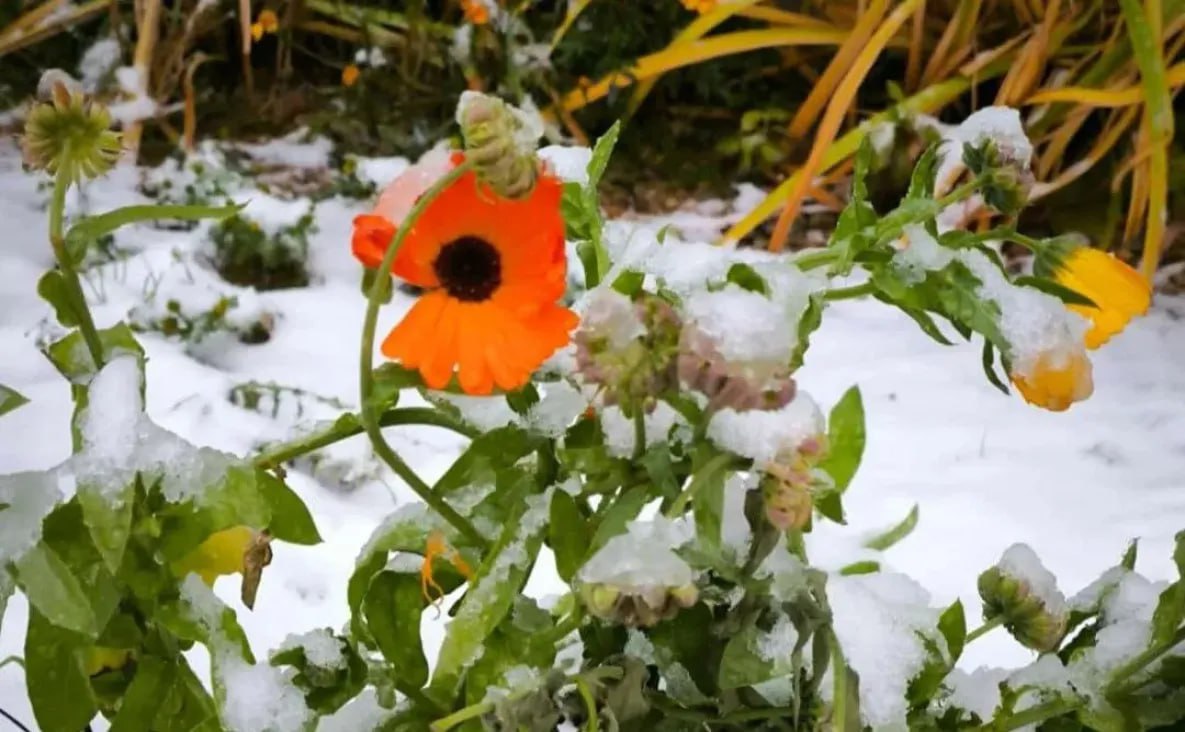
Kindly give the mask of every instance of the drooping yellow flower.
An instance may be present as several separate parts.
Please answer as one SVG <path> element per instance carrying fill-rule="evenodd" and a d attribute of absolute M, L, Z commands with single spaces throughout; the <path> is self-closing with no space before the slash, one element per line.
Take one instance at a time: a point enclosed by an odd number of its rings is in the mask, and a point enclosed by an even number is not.
<path fill-rule="evenodd" d="M 260 41 L 264 34 L 263 26 L 260 22 L 256 22 L 251 25 L 251 36 L 253 40 L 257 42 Z"/>
<path fill-rule="evenodd" d="M 1035 363 L 1023 370 L 1014 370 L 1010 375 L 1010 379 L 1028 403 L 1053 411 L 1065 411 L 1075 402 L 1082 401 L 1090 397 L 1093 391 L 1092 365 L 1084 350 L 1076 350 L 1066 354 L 1041 354 Z"/>
<path fill-rule="evenodd" d="M 212 586 L 218 576 L 242 573 L 244 568 L 244 556 L 254 537 L 254 530 L 245 526 L 238 526 L 211 534 L 202 544 L 180 559 L 172 563 L 171 567 L 174 574 L 180 578 L 195 572 L 208 585 Z"/>
<path fill-rule="evenodd" d="M 257 18 L 257 22 L 265 33 L 273 33 L 277 32 L 279 25 L 277 14 L 271 9 L 262 10 Z"/>
<path fill-rule="evenodd" d="M 1086 347 L 1093 349 L 1098 348 L 1124 329 L 1132 318 L 1147 313 L 1151 300 L 1151 289 L 1147 281 L 1125 262 L 1110 254 L 1084 245 L 1075 249 L 1068 254 L 1054 274 L 1056 281 L 1092 300 L 1098 306 L 1068 305 L 1069 309 L 1088 319 L 1092 324 L 1085 337 Z"/>
<path fill-rule="evenodd" d="M 342 70 L 341 77 L 342 86 L 351 87 L 357 82 L 360 75 L 360 70 L 358 66 L 354 64 L 349 64 Z"/>
<path fill-rule="evenodd" d="M 93 646 L 87 650 L 86 657 L 84 661 L 84 670 L 87 676 L 94 676 L 104 671 L 120 669 L 131 660 L 133 653 L 131 649 L 121 649 L 98 646 Z"/>

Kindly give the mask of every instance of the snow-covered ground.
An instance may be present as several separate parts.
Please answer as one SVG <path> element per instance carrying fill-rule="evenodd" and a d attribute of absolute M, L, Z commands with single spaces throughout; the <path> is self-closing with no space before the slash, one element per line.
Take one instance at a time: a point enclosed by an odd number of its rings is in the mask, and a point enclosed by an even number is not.
<path fill-rule="evenodd" d="M 853 560 L 861 536 L 895 524 L 919 503 L 921 519 L 916 531 L 881 558 L 883 566 L 910 574 L 929 590 L 936 606 L 962 598 L 973 626 L 979 612 L 975 578 L 1016 541 L 1031 544 L 1070 595 L 1117 562 L 1130 538 L 1141 538 L 1140 569 L 1151 578 L 1170 578 L 1172 536 L 1185 522 L 1185 302 L 1162 297 L 1151 313 L 1094 355 L 1095 397 L 1063 414 L 1043 412 L 993 390 L 980 371 L 978 347 L 939 347 L 907 318 L 876 302 L 842 301 L 830 307 L 798 380 L 826 409 L 853 383 L 862 388 L 868 422 L 868 447 L 863 465 L 845 500 L 850 526 L 821 526 L 809 539 L 814 561 L 833 569 Z M 168 299 L 206 308 L 224 294 L 239 298 L 232 315 L 248 319 L 267 313 L 275 323 L 270 341 L 256 346 L 218 335 L 193 346 L 149 332 L 138 336 L 149 355 L 147 409 L 154 421 L 197 444 L 246 455 L 263 443 L 290 436 L 298 425 L 332 417 L 340 410 L 310 395 L 351 405 L 356 401 L 357 354 L 364 303 L 358 287 L 360 269 L 349 252 L 351 218 L 365 209 L 364 202 L 334 198 L 318 204 L 310 255 L 314 283 L 306 288 L 255 293 L 224 283 L 204 261 L 205 227 L 188 232 L 139 227 L 120 232 L 115 243 L 130 256 L 88 272 L 88 292 L 100 327 L 114 324 L 135 308 L 160 310 Z M 279 645 L 289 633 L 342 625 L 347 619 L 345 583 L 360 547 L 384 515 L 413 496 L 396 478 L 378 467 L 362 438 L 329 449 L 333 464 L 322 462 L 315 476 L 293 469 L 289 483 L 307 501 L 326 543 L 312 548 L 276 544 L 274 562 L 266 569 L 254 613 L 239 604 L 237 577 L 220 578 L 215 591 L 238 612 L 258 654 Z M 46 237 L 45 192 L 21 170 L 16 148 L 0 142 L 0 382 L 23 393 L 32 403 L 0 419 L 0 474 L 51 467 L 68 456 L 68 386 L 37 348 L 57 331 L 50 310 L 36 295 L 36 281 L 52 261 Z M 431 428 L 392 428 L 390 442 L 429 482 L 443 473 L 462 446 L 462 438 Z M 146 199 L 135 191 L 140 172 L 124 168 L 71 197 L 71 211 L 97 212 Z M 1022 665 L 1034 657 L 998 631 L 970 645 L 961 666 Z M 277 413 L 244 409 L 227 399 L 232 387 L 253 380 L 307 391 L 303 398 L 283 392 Z M 689 239 L 712 236 L 731 207 L 715 203 L 667 218 Z M 307 205 L 252 192 L 248 212 L 267 228 L 299 217 Z M 326 148 L 284 143 L 250 149 L 260 159 L 315 166 L 325 161 Z M 0 707 L 31 723 L 19 664 L 0 668 Z M 0 657 L 20 653 L 27 611 L 19 598 L 10 603 L 0 636 Z M 404 167 L 401 160 L 379 160 L 363 165 L 363 172 L 384 181 Z M 400 294 L 380 315 L 380 334 L 399 319 L 412 300 Z M 530 589 L 540 595 L 563 591 L 542 561 Z M 440 640 L 443 627 L 430 611 L 423 620 L 429 652 Z"/>

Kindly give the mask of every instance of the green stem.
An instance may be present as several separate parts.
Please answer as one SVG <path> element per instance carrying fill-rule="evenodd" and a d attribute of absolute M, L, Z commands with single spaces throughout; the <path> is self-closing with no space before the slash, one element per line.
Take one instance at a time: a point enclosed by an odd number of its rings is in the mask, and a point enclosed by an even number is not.
<path fill-rule="evenodd" d="M 1185 640 L 1185 628 L 1180 628 L 1169 639 L 1149 648 L 1115 671 L 1107 685 L 1105 694 L 1109 695 L 1122 692 L 1128 689 L 1130 677 L 1143 670 L 1169 651 Z"/>
<path fill-rule="evenodd" d="M 824 249 L 816 251 L 809 251 L 795 257 L 791 260 L 796 267 L 802 271 L 806 271 L 830 264 L 838 257 L 838 252 L 831 249 Z"/>
<path fill-rule="evenodd" d="M 421 689 L 401 683 L 396 683 L 396 687 L 398 691 L 418 706 L 425 709 L 430 710 L 434 713 L 441 713 L 444 711 L 441 706 L 425 694 Z"/>
<path fill-rule="evenodd" d="M 431 732 L 444 732 L 464 722 L 482 715 L 494 708 L 493 702 L 482 702 L 464 708 L 432 723 L 429 728 Z"/>
<path fill-rule="evenodd" d="M 998 627 L 1005 621 L 1003 615 L 999 615 L 987 621 L 984 624 L 967 634 L 964 644 L 968 644 Z"/>
<path fill-rule="evenodd" d="M 365 429 L 357 415 L 349 414 L 340 417 L 327 427 L 287 442 L 269 447 L 254 458 L 253 464 L 264 469 L 280 465 L 302 455 L 363 433 Z M 416 424 L 441 427 L 473 439 L 480 433 L 467 425 L 440 411 L 425 407 L 390 409 L 382 414 L 379 421 L 382 427 Z"/>
<path fill-rule="evenodd" d="M 634 414 L 633 420 L 635 444 L 633 454 L 633 460 L 637 461 L 642 457 L 646 450 L 646 438 L 645 413 L 640 403 L 634 403 Z"/>
<path fill-rule="evenodd" d="M 838 640 L 832 631 L 831 636 L 831 662 L 833 677 L 832 721 L 835 732 L 846 732 L 847 726 L 847 688 L 848 676 L 846 662 L 843 656 Z"/>
<path fill-rule="evenodd" d="M 987 723 L 978 729 L 985 731 L 1000 732 L 1018 729 L 1044 721 L 1073 711 L 1081 706 L 1081 702 L 1058 699 L 1023 710 L 1016 714 L 999 721 Z"/>
<path fill-rule="evenodd" d="M 682 492 L 665 513 L 667 518 L 676 518 L 684 513 L 690 501 L 694 499 L 694 494 L 698 493 L 701 486 L 708 482 L 700 476 L 713 476 L 718 472 L 724 470 L 726 466 L 735 459 L 731 454 L 721 453 L 708 461 L 697 473 L 697 479 L 693 479 L 690 485 Z"/>
<path fill-rule="evenodd" d="M 582 678 L 577 678 L 575 683 L 586 708 L 588 716 L 588 721 L 585 728 L 586 732 L 599 732 L 599 722 L 597 710 L 594 698 L 588 684 Z"/>
<path fill-rule="evenodd" d="M 824 300 L 831 301 L 860 298 L 875 293 L 877 289 L 875 285 L 871 282 L 866 282 L 859 285 L 832 289 L 827 291 L 824 295 Z"/>
<path fill-rule="evenodd" d="M 490 544 L 474 527 L 471 522 L 462 516 L 428 486 L 395 452 L 386 441 L 382 434 L 380 421 L 371 397 L 374 386 L 373 371 L 374 343 L 378 314 L 385 284 L 383 276 L 375 277 L 369 292 L 360 349 L 360 388 L 361 422 L 378 456 L 427 504 L 462 534 L 484 550 Z M 390 271 L 397 253 L 407 236 L 430 203 L 444 190 L 471 169 L 467 160 L 454 168 L 430 187 L 417 201 L 400 225 L 377 270 L 380 274 Z"/>
<path fill-rule="evenodd" d="M 51 245 L 61 271 L 79 328 L 97 371 L 104 365 L 103 348 L 83 291 L 78 274 L 66 248 L 64 233 L 64 219 L 65 197 L 70 185 L 69 179 L 60 169 L 55 178 L 53 191 L 49 209 L 49 233 Z"/>

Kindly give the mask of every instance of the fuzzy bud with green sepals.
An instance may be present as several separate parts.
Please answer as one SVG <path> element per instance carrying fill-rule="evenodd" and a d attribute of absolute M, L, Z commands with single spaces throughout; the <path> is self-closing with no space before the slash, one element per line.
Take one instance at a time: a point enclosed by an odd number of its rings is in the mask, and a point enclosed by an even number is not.
<path fill-rule="evenodd" d="M 59 70 L 50 70 L 43 75 L 41 84 L 47 100 L 33 107 L 26 120 L 23 141 L 25 163 L 32 168 L 63 176 L 69 184 L 83 179 L 98 177 L 110 169 L 120 154 L 119 136 L 110 130 L 111 118 L 105 107 L 87 99 L 75 81 Z"/>
<path fill-rule="evenodd" d="M 1066 632 L 1069 613 L 1064 597 L 1057 588 L 1055 578 L 1044 567 L 1030 548 L 1023 544 L 1015 544 L 1006 551 L 997 565 L 983 572 L 978 579 L 978 590 L 984 605 L 984 621 L 1000 620 L 1017 641 L 1028 648 L 1041 652 L 1051 652 L 1059 646 Z"/>
<path fill-rule="evenodd" d="M 456 120 L 460 127 L 464 141 L 466 158 L 473 166 L 479 180 L 499 195 L 511 199 L 521 199 L 530 194 L 534 187 L 539 171 L 539 162 L 536 156 L 536 145 L 543 132 L 541 121 L 495 97 L 478 92 L 468 91 L 461 94 L 456 113 Z"/>

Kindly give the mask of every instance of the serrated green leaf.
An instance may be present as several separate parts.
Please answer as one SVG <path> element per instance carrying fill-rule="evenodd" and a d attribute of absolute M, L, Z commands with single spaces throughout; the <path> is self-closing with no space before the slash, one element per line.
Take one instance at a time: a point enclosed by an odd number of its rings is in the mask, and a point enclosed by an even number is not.
<path fill-rule="evenodd" d="M 994 302 L 985 299 L 979 294 L 980 280 L 961 262 L 955 261 L 942 271 L 944 285 L 938 289 L 937 296 L 948 319 L 984 336 L 998 350 L 1007 355 L 1009 345 L 999 329 L 999 308 Z"/>
<path fill-rule="evenodd" d="M 417 688 L 422 687 L 428 680 L 428 666 L 420 638 L 420 619 L 425 603 L 418 575 L 384 571 L 373 577 L 362 604 L 363 613 L 371 637 L 402 683 Z"/>
<path fill-rule="evenodd" d="M 99 215 L 83 217 L 72 225 L 66 235 L 67 242 L 90 242 L 127 224 L 168 219 L 186 221 L 193 221 L 205 219 L 220 220 L 231 216 L 243 210 L 244 205 L 215 206 L 187 205 L 159 205 L 149 204 L 122 207 Z"/>
<path fill-rule="evenodd" d="M 153 656 L 142 656 L 137 659 L 135 675 L 120 703 L 119 710 L 110 728 L 110 732 L 140 732 L 153 728 L 153 722 L 159 712 L 162 700 L 166 697 L 176 680 L 177 669 L 174 664 Z"/>
<path fill-rule="evenodd" d="M 939 144 L 930 144 L 920 157 L 915 165 L 907 192 L 906 198 L 923 199 L 932 199 L 935 185 L 935 177 L 938 158 Z"/>
<path fill-rule="evenodd" d="M 109 571 L 117 573 L 122 563 L 124 551 L 130 534 L 135 500 L 135 481 L 130 481 L 114 493 L 104 487 L 84 482 L 78 486 L 77 497 L 84 519 L 93 542 L 101 555 Z"/>
<path fill-rule="evenodd" d="M 995 360 L 994 355 L 994 350 L 990 341 L 985 338 L 983 344 L 981 363 L 985 374 L 991 384 L 1005 395 L 1009 395 L 1010 391 L 1007 386 L 1000 378 L 995 370 L 994 364 Z"/>
<path fill-rule="evenodd" d="M 81 638 L 47 619 L 34 607 L 30 608 L 24 651 L 24 668 L 28 695 L 38 726 L 42 732 L 78 732 L 89 724 L 98 711 L 91 686 L 82 666 L 81 653 L 85 645 Z"/>
<path fill-rule="evenodd" d="M 895 303 L 898 308 L 915 322 L 923 332 L 941 345 L 950 346 L 956 345 L 953 342 L 946 338 L 929 314 L 922 310 L 909 307 L 889 301 L 891 305 Z"/>
<path fill-rule="evenodd" d="M 53 307 L 58 322 L 63 326 L 69 328 L 76 327 L 79 323 L 75 304 L 65 277 L 58 269 L 52 269 L 45 272 L 37 282 L 37 292 L 40 297 Z"/>
<path fill-rule="evenodd" d="M 738 262 L 732 265 L 727 272 L 726 280 L 748 291 L 769 296 L 769 286 L 763 277 L 747 264 Z"/>
<path fill-rule="evenodd" d="M 627 524 L 636 518 L 646 503 L 650 498 L 649 493 L 645 486 L 635 486 L 622 494 L 610 507 L 605 513 L 595 530 L 592 541 L 585 556 L 590 557 L 610 539 L 626 531 Z"/>
<path fill-rule="evenodd" d="M 905 518 L 900 522 L 886 531 L 866 541 L 864 547 L 878 551 L 885 551 L 905 538 L 912 532 L 918 523 L 919 513 L 919 506 L 915 504 Z"/>
<path fill-rule="evenodd" d="M 828 453 L 819 466 L 832 478 L 837 492 L 843 493 L 850 484 L 861 462 L 866 443 L 865 418 L 861 394 L 858 387 L 853 386 L 844 394 L 831 411 L 828 422 Z"/>
<path fill-rule="evenodd" d="M 556 490 L 553 495 L 549 513 L 549 543 L 555 557 L 556 567 L 561 579 L 570 583 L 581 565 L 589 539 L 589 531 L 586 520 L 579 508 L 574 497 L 562 490 Z"/>
<path fill-rule="evenodd" d="M 802 366 L 806 353 L 809 348 L 811 335 L 821 326 L 824 308 L 827 306 L 824 297 L 820 294 L 812 294 L 808 299 L 807 305 L 797 325 L 797 342 L 789 364 L 791 371 L 795 371 Z"/>
<path fill-rule="evenodd" d="M 1025 286 L 1033 288 L 1056 297 L 1066 304 L 1097 308 L 1098 306 L 1093 300 L 1053 280 L 1034 276 L 1020 276 L 1013 281 L 1016 286 Z"/>
<path fill-rule="evenodd" d="M 0 383 L 0 416 L 13 411 L 29 402 L 27 398 L 18 392 Z"/>
<path fill-rule="evenodd" d="M 89 599 L 78 579 L 57 553 L 43 542 L 38 542 L 16 562 L 17 581 L 31 604 L 47 620 L 54 625 L 92 639 L 98 635 L 97 621 Z"/>
<path fill-rule="evenodd" d="M 270 511 L 270 520 L 267 527 L 270 534 L 278 540 L 301 545 L 316 545 L 322 541 L 314 521 L 306 505 L 285 482 L 267 471 L 257 470 L 256 479 L 261 494 Z"/>
<path fill-rule="evenodd" d="M 585 187 L 587 191 L 595 192 L 606 169 L 620 134 L 621 123 L 619 119 L 599 138 L 594 145 L 587 168 L 588 181 Z"/>

